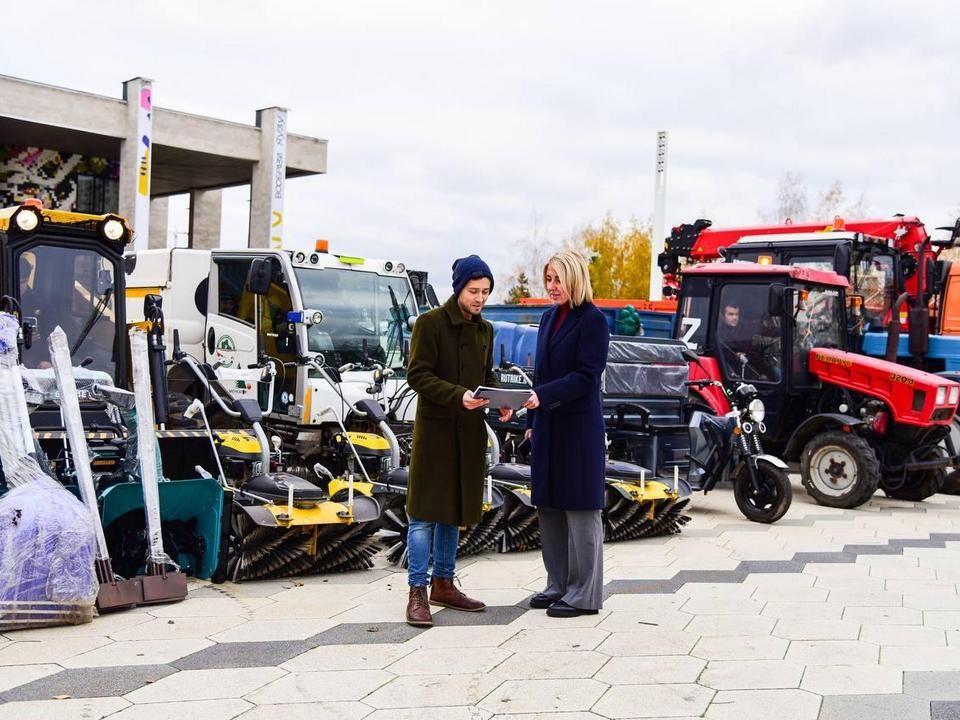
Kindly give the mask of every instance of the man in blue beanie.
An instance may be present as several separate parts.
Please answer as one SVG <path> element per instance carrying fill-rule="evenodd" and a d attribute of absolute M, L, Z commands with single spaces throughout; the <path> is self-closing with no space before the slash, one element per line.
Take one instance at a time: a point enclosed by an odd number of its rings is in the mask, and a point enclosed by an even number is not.
<path fill-rule="evenodd" d="M 408 579 L 410 590 L 405 620 L 415 626 L 432 626 L 431 604 L 471 612 L 484 610 L 485 604 L 466 596 L 453 583 L 460 527 L 474 525 L 481 520 L 487 439 L 483 409 L 490 401 L 473 397 L 473 389 L 480 385 L 496 386 L 493 370 L 493 326 L 480 317 L 494 284 L 489 266 L 476 254 L 454 261 L 452 280 L 454 293 L 443 305 L 420 316 L 413 328 L 406 381 L 418 394 L 407 498 L 408 528 Z M 500 411 L 501 420 L 507 421 L 513 412 L 507 407 Z M 431 554 L 433 558 L 432 579 L 428 573 Z"/>

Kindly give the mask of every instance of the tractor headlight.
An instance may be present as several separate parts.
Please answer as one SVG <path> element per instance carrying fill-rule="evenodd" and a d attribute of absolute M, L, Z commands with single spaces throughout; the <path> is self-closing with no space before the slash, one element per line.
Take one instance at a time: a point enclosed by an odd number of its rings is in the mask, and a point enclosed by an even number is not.
<path fill-rule="evenodd" d="M 15 222 L 19 230 L 23 232 L 32 232 L 38 228 L 42 221 L 42 215 L 40 211 L 32 206 L 24 206 L 17 210 L 14 216 Z"/>
<path fill-rule="evenodd" d="M 322 323 L 324 316 L 322 312 L 318 310 L 318 311 L 313 312 L 310 319 L 312 325 L 318 325 Z"/>
<path fill-rule="evenodd" d="M 947 395 L 947 386 L 941 386 L 937 388 L 935 399 L 935 405 L 941 405 L 946 403 Z"/>
<path fill-rule="evenodd" d="M 762 422 L 765 416 L 765 407 L 763 401 L 756 398 L 750 402 L 748 406 L 748 415 L 754 422 L 758 423 Z"/>
<path fill-rule="evenodd" d="M 960 385 L 955 385 L 950 388 L 948 394 L 948 403 L 955 406 L 960 398 Z"/>
<path fill-rule="evenodd" d="M 101 232 L 105 238 L 111 241 L 118 241 L 123 238 L 125 231 L 124 224 L 119 220 L 115 218 L 107 219 L 102 225 Z"/>
<path fill-rule="evenodd" d="M 404 264 L 399 262 L 396 266 L 396 271 L 399 273 L 403 273 L 406 269 Z"/>

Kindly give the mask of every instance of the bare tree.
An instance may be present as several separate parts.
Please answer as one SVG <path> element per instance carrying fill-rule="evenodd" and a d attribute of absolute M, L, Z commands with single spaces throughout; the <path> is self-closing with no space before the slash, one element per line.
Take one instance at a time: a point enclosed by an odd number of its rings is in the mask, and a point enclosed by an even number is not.
<path fill-rule="evenodd" d="M 780 224 L 788 220 L 796 222 L 807 217 L 807 192 L 803 176 L 799 173 L 788 171 L 781 176 L 778 182 L 775 205 L 772 209 L 760 210 L 761 221 L 770 224 Z"/>
<path fill-rule="evenodd" d="M 536 296 L 542 295 L 541 278 L 545 262 L 558 247 L 549 238 L 549 228 L 544 226 L 541 217 L 535 208 L 532 212 L 532 225 L 530 234 L 516 242 L 514 257 L 516 261 L 503 286 L 503 298 L 509 297 L 515 289 L 519 291 L 519 285 L 526 285 L 531 293 Z"/>
<path fill-rule="evenodd" d="M 777 195 L 774 210 L 760 210 L 761 221 L 770 224 L 780 224 L 787 221 L 798 222 L 814 222 L 821 221 L 828 222 L 838 215 L 847 218 L 864 218 L 869 211 L 869 206 L 863 193 L 855 202 L 849 201 L 844 191 L 842 181 L 833 181 L 826 191 L 818 193 L 816 206 L 811 209 L 807 199 L 808 194 L 803 177 L 800 173 L 787 171 L 778 182 Z"/>

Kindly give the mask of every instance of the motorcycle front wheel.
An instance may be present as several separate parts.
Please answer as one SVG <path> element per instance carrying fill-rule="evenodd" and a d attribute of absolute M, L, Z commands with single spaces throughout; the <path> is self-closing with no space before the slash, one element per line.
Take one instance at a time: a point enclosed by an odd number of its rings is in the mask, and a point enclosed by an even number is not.
<path fill-rule="evenodd" d="M 792 490 L 787 471 L 765 462 L 759 462 L 755 471 L 759 488 L 755 493 L 747 463 L 741 463 L 732 476 L 735 498 L 738 508 L 748 520 L 761 523 L 772 523 L 778 521 L 787 511 L 792 501 Z"/>

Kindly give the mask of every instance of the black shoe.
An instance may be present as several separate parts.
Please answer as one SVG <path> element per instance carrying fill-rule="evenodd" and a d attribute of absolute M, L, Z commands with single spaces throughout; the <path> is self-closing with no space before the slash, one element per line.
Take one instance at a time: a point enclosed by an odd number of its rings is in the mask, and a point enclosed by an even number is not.
<path fill-rule="evenodd" d="M 537 593 L 529 599 L 529 607 L 536 609 L 546 609 L 557 602 L 557 598 L 543 593 Z"/>
<path fill-rule="evenodd" d="M 593 615 L 598 614 L 598 609 L 582 609 L 571 606 L 562 600 L 558 600 L 548 607 L 546 614 L 552 617 L 566 618 L 584 615 Z"/>

